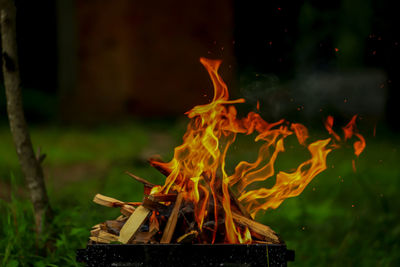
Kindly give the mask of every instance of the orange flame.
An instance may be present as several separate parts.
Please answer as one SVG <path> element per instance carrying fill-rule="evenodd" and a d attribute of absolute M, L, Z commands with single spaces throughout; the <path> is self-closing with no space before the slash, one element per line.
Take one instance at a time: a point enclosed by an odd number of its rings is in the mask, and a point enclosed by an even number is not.
<path fill-rule="evenodd" d="M 183 144 L 175 148 L 173 159 L 169 163 L 151 162 L 155 165 L 170 171 L 164 185 L 153 189 L 152 193 L 167 193 L 171 190 L 187 192 L 186 199 L 194 204 L 196 223 L 201 231 L 205 218 L 210 217 L 217 223 L 219 217 L 224 218 L 226 242 L 231 243 L 251 243 L 251 236 L 248 229 L 242 229 L 235 225 L 232 214 L 232 206 L 230 192 L 232 188 L 239 193 L 238 199 L 254 218 L 259 210 L 276 209 L 286 198 L 298 196 L 312 180 L 317 175 L 326 169 L 326 158 L 331 151 L 333 145 L 330 138 L 313 142 L 307 145 L 307 141 L 309 137 L 307 127 L 297 123 L 288 124 L 283 120 L 273 123 L 269 123 L 262 119 L 258 113 L 250 112 L 245 118 L 237 118 L 237 111 L 233 104 L 243 103 L 245 99 L 230 100 L 227 86 L 218 74 L 218 69 L 222 61 L 202 58 L 200 60 L 208 72 L 214 87 L 214 98 L 209 104 L 196 106 L 186 113 L 191 120 L 183 137 Z M 248 134 L 257 133 L 255 140 L 262 142 L 257 159 L 253 162 L 242 161 L 236 167 L 234 172 L 229 175 L 225 168 L 225 161 L 229 148 L 235 141 L 237 134 Z M 292 172 L 283 172 L 275 173 L 274 165 L 278 155 L 284 151 L 284 139 L 293 134 L 297 137 L 299 144 L 306 146 L 310 154 L 310 158 L 301 164 Z M 353 144 L 357 157 L 365 147 L 365 141 L 362 136 L 354 132 L 355 126 L 355 118 L 344 128 L 346 140 L 354 134 L 360 140 Z M 276 177 L 275 185 L 270 188 L 263 188 L 248 190 L 249 185 L 265 180 Z M 342 139 L 332 130 L 333 124 L 333 117 L 329 117 L 325 124 L 328 131 L 337 141 Z"/>
<path fill-rule="evenodd" d="M 292 123 L 291 128 L 295 133 L 298 140 L 301 145 L 305 145 L 305 142 L 308 137 L 308 131 L 306 127 L 301 124 L 297 123 Z"/>
<path fill-rule="evenodd" d="M 333 128 L 333 126 L 334 118 L 332 116 L 328 116 L 325 122 L 325 126 L 329 134 L 330 134 L 338 141 L 342 140 L 341 139 L 339 135 L 334 132 L 332 128 Z"/>
<path fill-rule="evenodd" d="M 345 140 L 350 139 L 353 135 L 357 137 L 360 140 L 355 142 L 354 142 L 353 146 L 355 152 L 354 152 L 357 157 L 361 154 L 364 149 L 366 145 L 366 143 L 364 137 L 360 134 L 356 132 L 356 121 L 357 115 L 354 115 L 349 123 L 345 126 L 343 128 L 345 139 Z"/>

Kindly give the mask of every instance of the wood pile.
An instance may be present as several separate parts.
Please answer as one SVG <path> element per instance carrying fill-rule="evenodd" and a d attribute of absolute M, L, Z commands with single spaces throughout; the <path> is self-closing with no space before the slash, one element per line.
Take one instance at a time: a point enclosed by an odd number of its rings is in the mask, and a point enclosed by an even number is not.
<path fill-rule="evenodd" d="M 153 244 L 184 243 L 196 244 L 225 243 L 225 224 L 223 216 L 222 200 L 218 198 L 218 204 L 217 208 L 222 218 L 218 218 L 216 226 L 213 216 L 205 218 L 202 229 L 200 230 L 195 220 L 194 209 L 193 203 L 186 201 L 185 192 L 173 192 L 166 194 L 150 194 L 151 190 L 155 185 L 152 183 L 131 173 L 126 173 L 133 178 L 144 185 L 144 196 L 142 202 L 124 202 L 104 195 L 98 194 L 94 197 L 93 201 L 98 204 L 106 207 L 119 208 L 121 212 L 120 216 L 114 220 L 108 220 L 92 227 L 89 244 L 101 243 L 106 244 L 112 243 L 127 244 Z M 232 192 L 230 192 L 233 219 L 237 226 L 244 230 L 246 227 L 250 231 L 252 239 L 252 243 L 273 244 L 281 244 L 283 243 L 275 232 L 269 227 L 253 220 L 241 205 Z M 209 205 L 210 215 L 214 209 L 214 201 L 210 200 Z M 158 169 L 166 175 L 168 175 L 168 171 Z"/>

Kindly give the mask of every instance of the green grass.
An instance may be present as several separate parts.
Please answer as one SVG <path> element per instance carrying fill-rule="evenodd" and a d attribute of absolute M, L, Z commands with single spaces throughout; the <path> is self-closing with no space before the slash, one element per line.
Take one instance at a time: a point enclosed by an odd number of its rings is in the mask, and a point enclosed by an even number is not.
<path fill-rule="evenodd" d="M 26 197 L 16 155 L 6 126 L 0 127 L 0 197 L 4 199 L 0 201 L 0 266 L 58 266 L 80 266 L 74 261 L 76 249 L 85 247 L 91 226 L 95 224 L 117 216 L 119 211 L 92 204 L 94 193 L 102 193 L 125 201 L 136 201 L 142 198 L 142 186 L 122 173 L 127 169 L 156 183 L 162 183 L 163 177 L 145 163 L 145 158 L 154 152 L 169 160 L 175 146 L 180 143 L 185 127 L 184 123 L 137 121 L 131 124 L 86 128 L 74 128 L 58 126 L 33 127 L 32 131 L 33 143 L 48 155 L 44 164 L 51 202 L 57 214 L 52 227 L 56 234 L 56 250 L 45 257 L 43 251 L 35 251 L 36 243 L 41 244 L 42 240 L 36 241 L 32 233 L 33 225 L 32 207 Z M 289 266 L 394 266 L 400 264 L 400 209 L 400 199 L 397 194 L 400 187 L 400 171 L 398 165 L 400 161 L 400 139 L 389 132 L 375 137 L 367 136 L 367 148 L 357 161 L 357 173 L 352 172 L 351 162 L 353 158 L 351 147 L 333 152 L 328 157 L 328 169 L 314 179 L 299 197 L 288 199 L 276 210 L 270 210 L 256 218 L 269 225 L 283 237 L 288 247 L 296 251 L 296 261 Z M 244 138 L 233 147 L 230 162 L 254 159 L 258 149 Z M 303 151 L 297 152 L 287 145 L 288 155 L 277 166 L 282 169 L 293 167 L 308 154 Z"/>
<path fill-rule="evenodd" d="M 276 210 L 269 212 L 260 219 L 281 233 L 288 246 L 296 250 L 297 258 L 295 265 L 304 266 L 393 266 L 400 263 L 400 256 L 397 252 L 400 247 L 400 202 L 397 191 L 400 187 L 400 172 L 398 166 L 400 158 L 397 150 L 399 146 L 398 139 L 380 140 L 369 139 L 365 153 L 357 160 L 357 173 L 352 172 L 351 162 L 352 156 L 344 151 L 335 152 L 327 159 L 331 167 L 326 171 L 318 176 L 299 197 L 287 200 Z"/>

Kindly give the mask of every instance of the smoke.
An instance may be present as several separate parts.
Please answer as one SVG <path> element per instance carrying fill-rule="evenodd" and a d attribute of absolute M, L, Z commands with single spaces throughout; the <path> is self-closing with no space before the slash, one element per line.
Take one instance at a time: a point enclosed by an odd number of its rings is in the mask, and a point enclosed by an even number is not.
<path fill-rule="evenodd" d="M 260 111 L 267 120 L 276 120 L 282 118 L 284 114 L 287 114 L 291 108 L 289 104 L 291 99 L 289 90 L 283 86 L 280 80 L 276 75 L 270 74 L 254 74 L 256 75 L 241 76 L 241 94 L 246 100 L 246 102 L 256 108 L 257 100 L 260 104 Z"/>
<path fill-rule="evenodd" d="M 241 94 L 249 104 L 255 107 L 258 100 L 261 107 L 260 111 L 265 118 L 269 120 L 277 120 L 283 118 L 293 118 L 297 119 L 301 118 L 309 120 L 320 120 L 323 115 L 329 114 L 350 117 L 355 114 L 359 114 L 365 117 L 370 117 L 379 118 L 384 115 L 387 91 L 387 76 L 383 71 L 374 69 L 363 69 L 365 70 L 342 72 L 320 72 L 309 74 L 300 74 L 294 79 L 283 83 L 276 75 L 270 74 L 266 74 L 244 75 L 241 79 Z"/>
<path fill-rule="evenodd" d="M 318 73 L 310 75 L 302 75 L 291 84 L 293 95 L 297 102 L 304 106 L 303 110 L 305 117 L 312 118 L 319 111 L 328 109 L 345 116 L 356 114 L 360 114 L 367 116 L 381 117 L 384 113 L 386 98 L 386 76 L 382 71 L 369 69 L 371 70 L 367 70 L 346 72 L 332 72 Z"/>

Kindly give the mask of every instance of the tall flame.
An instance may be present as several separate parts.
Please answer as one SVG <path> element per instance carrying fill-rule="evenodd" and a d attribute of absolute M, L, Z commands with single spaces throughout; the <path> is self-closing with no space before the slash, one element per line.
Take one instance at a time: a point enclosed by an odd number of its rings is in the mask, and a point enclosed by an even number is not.
<path fill-rule="evenodd" d="M 173 159 L 167 163 L 156 163 L 171 171 L 162 187 L 154 188 L 153 191 L 167 193 L 171 190 L 187 192 L 186 199 L 194 204 L 196 223 L 201 231 L 204 220 L 207 216 L 211 216 L 215 222 L 224 218 L 226 242 L 231 243 L 247 243 L 251 241 L 251 236 L 248 229 L 244 230 L 235 225 L 232 215 L 231 194 L 232 189 L 238 191 L 238 199 L 247 210 L 253 218 L 259 210 L 275 209 L 287 198 L 299 195 L 312 180 L 318 174 L 326 169 L 326 158 L 334 146 L 330 138 L 313 142 L 307 145 L 308 131 L 306 127 L 297 123 L 287 123 L 283 120 L 273 123 L 269 123 L 262 119 L 258 113 L 250 112 L 245 118 L 237 118 L 237 111 L 233 104 L 243 103 L 245 99 L 230 100 L 227 86 L 217 72 L 222 61 L 203 58 L 199 59 L 208 72 L 214 87 L 214 98 L 209 104 L 196 106 L 185 114 L 191 119 L 183 139 L 183 144 L 175 148 Z M 255 142 L 262 142 L 257 159 L 253 162 L 241 161 L 236 167 L 233 174 L 228 174 L 225 168 L 225 161 L 229 148 L 235 141 L 237 133 L 248 135 L 256 132 Z M 299 144 L 306 146 L 310 154 L 310 158 L 301 164 L 292 172 L 280 172 L 275 174 L 274 164 L 280 153 L 284 152 L 284 139 L 292 134 L 296 136 Z M 365 147 L 365 141 L 361 135 L 355 132 L 355 116 L 350 123 L 344 127 L 345 139 L 351 138 L 353 134 L 361 140 L 354 143 L 357 157 Z M 248 189 L 251 184 L 269 179 L 276 177 L 275 185 L 270 188 Z M 332 130 L 333 124 L 333 118 L 329 117 L 325 124 L 329 132 L 338 142 L 342 139 Z M 217 208 L 222 203 L 222 210 Z"/>

